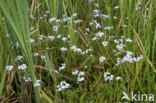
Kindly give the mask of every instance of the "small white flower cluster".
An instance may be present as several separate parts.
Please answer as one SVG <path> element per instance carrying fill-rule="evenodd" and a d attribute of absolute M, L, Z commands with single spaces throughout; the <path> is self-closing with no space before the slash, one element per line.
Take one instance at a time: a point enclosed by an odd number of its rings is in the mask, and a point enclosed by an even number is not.
<path fill-rule="evenodd" d="M 79 82 L 81 82 L 85 80 L 84 76 L 85 72 L 79 72 L 78 70 L 74 70 L 76 71 L 72 72 L 72 75 L 78 75 L 77 80 Z"/>
<path fill-rule="evenodd" d="M 30 29 L 31 31 L 35 29 L 35 27 L 33 25 Z"/>
<path fill-rule="evenodd" d="M 96 40 L 102 37 L 103 35 L 104 37 L 104 32 L 99 31 L 97 34 L 96 32 L 96 36 L 92 38 L 92 40 Z"/>
<path fill-rule="evenodd" d="M 56 86 L 58 91 L 63 91 L 61 90 L 66 89 L 70 87 L 70 84 L 65 82 L 66 81 L 61 81 L 59 85 Z"/>
<path fill-rule="evenodd" d="M 5 67 L 7 71 L 11 71 L 13 68 L 13 66 L 11 65 L 9 65 Z"/>
<path fill-rule="evenodd" d="M 105 61 L 107 59 L 103 56 L 102 55 L 99 59 L 100 63 Z"/>
<path fill-rule="evenodd" d="M 105 47 L 108 45 L 108 41 L 104 41 L 103 43 L 102 41 L 102 45 Z"/>
<path fill-rule="evenodd" d="M 124 40 L 123 38 L 125 38 L 125 36 L 122 36 L 121 39 L 117 40 L 115 38 L 114 43 L 118 44 L 116 46 L 116 47 L 119 51 L 123 51 L 125 49 L 123 48 L 127 46 L 123 44 Z M 132 41 L 134 41 L 129 38 L 128 38 L 126 39 L 125 40 L 125 41 L 131 43 Z"/>
<path fill-rule="evenodd" d="M 42 55 L 40 56 L 43 61 L 45 58 L 45 57 L 46 56 Z"/>
<path fill-rule="evenodd" d="M 118 9 L 119 7 L 120 6 L 115 6 L 114 9 Z"/>
<path fill-rule="evenodd" d="M 136 7 L 136 11 L 141 10 L 141 7 Z"/>
<path fill-rule="evenodd" d="M 87 49 L 84 51 L 83 52 L 81 48 L 78 48 L 74 45 L 70 47 L 71 50 L 75 52 L 77 52 L 83 55 L 89 53 L 91 51 L 93 50 L 91 48 Z"/>
<path fill-rule="evenodd" d="M 67 37 L 62 37 L 62 41 L 66 41 L 67 39 Z"/>
<path fill-rule="evenodd" d="M 74 18 L 75 17 L 79 15 L 76 13 L 73 14 Z"/>
<path fill-rule="evenodd" d="M 90 25 L 90 26 L 94 24 L 95 24 L 95 27 L 96 29 L 101 28 L 101 24 L 99 23 L 95 20 L 94 20 L 88 24 Z"/>
<path fill-rule="evenodd" d="M 63 64 L 62 62 L 61 67 L 59 67 L 59 70 L 61 70 L 65 69 L 66 64 L 64 62 Z"/>
<path fill-rule="evenodd" d="M 15 61 L 18 61 L 23 59 L 23 56 L 20 56 L 20 55 L 16 57 Z"/>
<path fill-rule="evenodd" d="M 34 82 L 34 87 L 39 87 L 42 81 L 40 80 L 36 80 L 35 84 Z"/>
<path fill-rule="evenodd" d="M 6 37 L 9 38 L 10 36 L 10 34 L 6 34 Z"/>
<path fill-rule="evenodd" d="M 60 50 L 63 51 L 67 51 L 67 48 L 63 47 L 61 47 Z"/>
<path fill-rule="evenodd" d="M 105 29 L 103 30 L 110 30 L 114 28 L 112 26 L 108 26 L 103 28 Z"/>
<path fill-rule="evenodd" d="M 116 64 L 117 66 L 121 64 L 122 62 L 122 64 L 126 62 L 132 63 L 134 61 L 135 62 L 139 62 L 142 58 L 143 60 L 143 56 L 141 55 L 137 57 L 132 57 L 132 55 L 133 53 L 129 51 L 127 51 L 126 54 L 127 55 L 122 58 L 124 59 L 117 58 L 117 63 Z"/>
<path fill-rule="evenodd" d="M 74 23 L 77 24 L 83 22 L 83 20 L 77 19 L 79 20 L 74 20 Z"/>
<path fill-rule="evenodd" d="M 130 42 L 130 44 L 133 40 L 132 41 L 129 37 L 128 39 L 127 37 L 126 42 Z"/>
<path fill-rule="evenodd" d="M 53 29 L 56 33 L 57 32 L 59 28 L 59 26 L 54 26 Z"/>
<path fill-rule="evenodd" d="M 98 9 L 94 9 L 93 11 L 93 15 L 96 19 L 96 17 L 102 17 L 100 18 L 105 19 L 110 18 L 110 16 L 105 14 L 100 14 L 99 10 Z M 98 7 L 98 4 L 95 4 L 96 7 Z"/>
<path fill-rule="evenodd" d="M 104 36 L 104 32 L 98 31 L 100 32 L 96 33 L 96 37 L 100 37 Z"/>
<path fill-rule="evenodd" d="M 97 7 L 99 7 L 98 3 L 93 4 Z"/>
<path fill-rule="evenodd" d="M 109 15 L 101 14 L 101 17 L 104 19 L 110 18 L 110 16 Z"/>
<path fill-rule="evenodd" d="M 78 70 L 74 70 L 76 71 L 72 72 L 72 75 L 77 75 L 79 71 Z"/>
<path fill-rule="evenodd" d="M 114 75 L 113 75 L 109 72 L 105 72 L 103 76 L 104 76 L 104 80 L 107 81 L 112 81 L 114 78 L 117 80 L 121 80 L 123 79 L 119 76 L 118 76 L 115 78 Z"/>
<path fill-rule="evenodd" d="M 141 9 L 140 5 L 142 4 L 142 1 L 138 1 L 138 5 L 137 6 L 139 7 L 136 7 L 136 11 L 140 10 Z"/>
<path fill-rule="evenodd" d="M 122 44 L 118 44 L 117 46 L 116 44 L 116 48 L 120 51 L 124 50 L 124 47 L 127 45 Z"/>
<path fill-rule="evenodd" d="M 30 77 L 28 77 L 24 76 L 23 79 L 25 82 L 31 82 L 32 81 Z"/>
<path fill-rule="evenodd" d="M 49 19 L 50 24 L 51 23 L 57 19 L 54 17 L 53 17 Z"/>
<path fill-rule="evenodd" d="M 113 19 L 117 19 L 117 16 L 113 16 Z"/>
<path fill-rule="evenodd" d="M 21 64 L 23 65 L 18 66 L 18 70 L 24 70 L 28 67 L 27 66 L 26 64 Z"/>
<path fill-rule="evenodd" d="M 36 52 L 37 53 L 34 53 L 35 58 L 36 57 L 40 55 Z"/>
<path fill-rule="evenodd" d="M 30 38 L 30 43 L 34 43 L 36 41 L 34 39 Z"/>
<path fill-rule="evenodd" d="M 55 36 L 48 36 L 48 37 L 52 42 L 55 38 Z"/>
<path fill-rule="evenodd" d="M 77 79 L 78 82 L 81 82 L 85 80 L 85 78 L 83 77 L 85 73 L 83 72 L 79 72 Z"/>

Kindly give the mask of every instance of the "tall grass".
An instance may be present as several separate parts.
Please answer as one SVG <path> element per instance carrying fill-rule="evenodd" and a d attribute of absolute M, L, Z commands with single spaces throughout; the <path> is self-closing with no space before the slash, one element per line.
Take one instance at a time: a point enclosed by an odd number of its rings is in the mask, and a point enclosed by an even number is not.
<path fill-rule="evenodd" d="M 5 17 L 6 17 L 7 24 L 11 29 L 12 30 L 8 32 L 11 33 L 12 36 L 16 38 L 16 42 L 18 42 L 22 51 L 22 53 L 28 65 L 29 71 L 30 71 L 33 83 L 35 84 L 36 80 L 35 72 L 33 67 L 33 63 L 32 52 L 31 45 L 29 41 L 30 40 L 29 27 L 29 18 L 28 9 L 29 9 L 28 5 L 27 0 L 19 1 L 21 0 L 11 0 L 7 1 L 1 0 L 0 2 L 0 6 L 3 12 Z M 40 96 L 39 91 L 37 87 L 34 88 L 36 98 L 36 102 L 39 103 L 40 101 Z"/>

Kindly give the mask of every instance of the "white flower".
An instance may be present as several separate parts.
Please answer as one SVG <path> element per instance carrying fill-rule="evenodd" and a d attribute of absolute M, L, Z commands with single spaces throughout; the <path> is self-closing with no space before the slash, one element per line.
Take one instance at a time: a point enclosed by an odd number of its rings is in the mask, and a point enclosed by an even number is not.
<path fill-rule="evenodd" d="M 103 14 L 101 15 L 103 18 L 104 19 L 109 18 L 111 16 Z"/>
<path fill-rule="evenodd" d="M 49 9 L 48 11 L 47 9 L 46 13 L 50 13 Z"/>
<path fill-rule="evenodd" d="M 74 70 L 76 71 L 72 72 L 72 75 L 77 75 L 79 71 L 78 70 Z"/>
<path fill-rule="evenodd" d="M 78 77 L 77 80 L 79 82 L 84 81 L 86 79 L 83 77 Z"/>
<path fill-rule="evenodd" d="M 85 28 L 87 29 L 85 30 L 89 32 L 91 30 L 89 28 Z"/>
<path fill-rule="evenodd" d="M 83 20 L 75 20 L 74 23 L 77 24 L 83 22 Z"/>
<path fill-rule="evenodd" d="M 94 9 L 93 11 L 96 15 L 97 13 L 98 15 L 99 11 L 98 9 Z"/>
<path fill-rule="evenodd" d="M 20 55 L 16 57 L 15 61 L 20 60 L 24 57 L 22 56 L 20 56 Z"/>
<path fill-rule="evenodd" d="M 51 41 L 55 39 L 55 36 L 48 36 L 48 37 Z"/>
<path fill-rule="evenodd" d="M 73 16 L 75 17 L 79 14 L 76 13 L 74 13 Z"/>
<path fill-rule="evenodd" d="M 56 19 L 56 21 L 58 24 L 61 20 L 60 19 Z"/>
<path fill-rule="evenodd" d="M 107 46 L 108 45 L 108 41 L 106 41 L 102 42 L 103 47 L 104 46 Z"/>
<path fill-rule="evenodd" d="M 114 36 L 109 36 L 109 39 L 114 38 Z"/>
<path fill-rule="evenodd" d="M 117 17 L 115 16 L 113 16 L 113 19 L 117 19 Z"/>
<path fill-rule="evenodd" d="M 99 6 L 98 3 L 93 4 L 97 7 Z"/>
<path fill-rule="evenodd" d="M 84 76 L 85 72 L 79 72 L 78 76 Z"/>
<path fill-rule="evenodd" d="M 101 63 L 102 62 L 107 59 L 103 56 L 102 55 L 99 59 Z"/>
<path fill-rule="evenodd" d="M 118 9 L 119 7 L 120 6 L 115 6 L 114 9 Z"/>
<path fill-rule="evenodd" d="M 117 64 L 116 62 L 117 67 L 121 62 L 121 59 L 119 58 L 117 58 Z"/>
<path fill-rule="evenodd" d="M 125 45 L 123 44 L 118 44 L 120 45 L 116 45 L 116 48 L 120 51 L 124 50 Z"/>
<path fill-rule="evenodd" d="M 107 26 L 109 27 L 104 27 L 105 30 L 109 30 L 114 28 L 111 26 Z"/>
<path fill-rule="evenodd" d="M 43 37 L 40 37 L 37 39 L 42 40 L 43 40 Z"/>
<path fill-rule="evenodd" d="M 119 41 L 115 39 L 114 42 L 115 43 L 117 43 L 118 45 Z"/>
<path fill-rule="evenodd" d="M 63 47 L 59 49 L 62 51 L 67 51 L 67 48 Z"/>
<path fill-rule="evenodd" d="M 21 64 L 23 65 L 18 66 L 18 70 L 23 70 L 27 68 L 27 65 L 25 64 Z"/>
<path fill-rule="evenodd" d="M 93 37 L 92 40 L 96 40 L 97 38 L 98 37 Z"/>
<path fill-rule="evenodd" d="M 32 81 L 30 77 L 27 77 L 27 79 L 24 75 L 23 80 L 26 82 L 31 82 Z"/>
<path fill-rule="evenodd" d="M 84 67 L 86 70 L 88 66 L 84 66 Z"/>
<path fill-rule="evenodd" d="M 56 20 L 56 18 L 54 17 L 52 18 L 50 18 L 49 21 L 50 23 Z"/>
<path fill-rule="evenodd" d="M 45 56 L 41 55 L 41 59 L 45 59 Z"/>
<path fill-rule="evenodd" d="M 132 55 L 134 53 L 130 51 L 126 51 L 127 56 L 128 55 Z"/>
<path fill-rule="evenodd" d="M 69 33 L 67 37 L 70 39 L 70 35 Z"/>
<path fill-rule="evenodd" d="M 66 41 L 67 39 L 68 38 L 64 37 L 63 36 L 62 41 Z"/>
<path fill-rule="evenodd" d="M 13 67 L 12 65 L 9 65 L 5 67 L 6 69 L 6 70 L 10 71 L 14 68 Z"/>
<path fill-rule="evenodd" d="M 63 66 L 59 67 L 59 70 L 61 70 L 65 69 L 66 64 L 65 63 L 61 64 Z"/>
<path fill-rule="evenodd" d="M 119 75 L 118 77 L 117 75 L 116 80 L 122 80 L 122 79 Z"/>
<path fill-rule="evenodd" d="M 96 33 L 97 38 L 98 37 L 101 37 L 105 34 L 103 32 L 99 31 L 100 32 Z"/>
<path fill-rule="evenodd" d="M 111 75 L 110 72 L 105 72 L 103 76 L 104 76 L 105 81 L 112 81 L 114 79 L 114 75 Z"/>
<path fill-rule="evenodd" d="M 10 34 L 6 34 L 6 37 L 9 37 Z"/>
<path fill-rule="evenodd" d="M 57 32 L 59 28 L 58 26 L 54 26 L 53 29 L 53 30 Z"/>
<path fill-rule="evenodd" d="M 129 37 L 128 39 L 127 37 L 126 42 L 132 42 L 132 41 Z"/>
<path fill-rule="evenodd" d="M 34 27 L 31 27 L 30 29 L 31 31 L 34 30 Z"/>
<path fill-rule="evenodd" d="M 127 28 L 127 25 L 124 25 L 125 28 Z"/>
<path fill-rule="evenodd" d="M 60 33 L 57 37 L 58 39 L 61 38 L 61 34 Z"/>
<path fill-rule="evenodd" d="M 39 54 L 38 53 L 34 53 L 34 56 L 39 56 Z"/>
<path fill-rule="evenodd" d="M 34 43 L 35 42 L 34 39 L 30 39 L 30 43 Z"/>
<path fill-rule="evenodd" d="M 148 11 L 151 9 L 147 8 L 145 9 Z"/>
<path fill-rule="evenodd" d="M 143 60 L 143 55 L 138 56 L 140 57 L 135 57 L 132 59 L 136 62 L 139 62 L 142 58 Z"/>
<path fill-rule="evenodd" d="M 124 56 L 123 60 L 126 61 L 130 62 L 130 64 L 133 60 L 131 56 L 129 55 L 125 55 L 127 56 Z"/>
<path fill-rule="evenodd" d="M 65 82 L 66 81 L 61 81 L 59 85 L 56 86 L 56 87 L 58 91 L 63 91 L 61 90 L 66 89 L 70 87 L 70 84 Z"/>
<path fill-rule="evenodd" d="M 34 87 L 36 87 L 40 86 L 40 85 L 42 81 L 40 80 L 36 80 L 36 83 L 35 81 Z"/>
<path fill-rule="evenodd" d="M 96 30 L 98 28 L 102 28 L 101 27 L 100 23 L 96 23 L 95 28 L 96 26 Z"/>

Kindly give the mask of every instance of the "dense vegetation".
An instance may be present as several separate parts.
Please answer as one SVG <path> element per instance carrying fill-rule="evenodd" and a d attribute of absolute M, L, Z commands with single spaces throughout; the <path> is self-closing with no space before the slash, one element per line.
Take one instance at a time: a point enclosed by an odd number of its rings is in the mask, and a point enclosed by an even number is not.
<path fill-rule="evenodd" d="M 156 95 L 156 79 L 155 75 L 156 71 L 156 6 L 156 0 L 0 0 L 0 102 L 3 103 L 81 103 L 120 103 L 128 100 L 121 100 L 123 92 L 130 96 L 132 91 L 141 94 L 152 94 Z"/>

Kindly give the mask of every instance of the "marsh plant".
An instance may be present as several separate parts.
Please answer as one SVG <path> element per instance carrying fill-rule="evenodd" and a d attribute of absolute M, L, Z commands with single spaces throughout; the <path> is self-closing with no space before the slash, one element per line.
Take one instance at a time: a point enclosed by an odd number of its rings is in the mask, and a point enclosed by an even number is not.
<path fill-rule="evenodd" d="M 156 0 L 0 0 L 0 102 L 3 103 L 114 103 L 131 102 L 131 93 L 139 93 L 132 95 L 133 100 L 144 102 L 151 100 L 151 94 L 153 102 L 156 94 L 156 79 L 155 75 L 156 71 L 156 20 Z M 123 94 L 126 96 L 123 100 Z"/>

